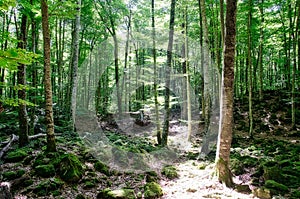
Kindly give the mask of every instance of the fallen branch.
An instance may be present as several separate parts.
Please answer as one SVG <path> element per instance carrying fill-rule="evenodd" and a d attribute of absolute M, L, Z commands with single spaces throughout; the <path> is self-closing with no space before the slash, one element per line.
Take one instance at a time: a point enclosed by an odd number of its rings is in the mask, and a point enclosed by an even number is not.
<path fill-rule="evenodd" d="M 19 139 L 18 136 L 17 136 L 13 134 L 12 135 L 12 136 L 10 140 L 6 146 L 0 151 L 0 159 L 1 159 L 5 152 L 8 151 L 10 146 L 13 142 L 18 140 Z"/>
<path fill-rule="evenodd" d="M 0 160 L 4 154 L 4 153 L 8 151 L 10 147 L 13 142 L 17 142 L 19 140 L 19 136 L 18 136 L 14 134 L 12 134 L 12 136 L 10 140 L 5 142 L 2 142 L 1 145 L 3 144 L 7 144 L 6 145 L 0 152 Z M 44 137 L 47 135 L 45 134 L 40 133 L 40 134 L 33 135 L 28 137 L 29 140 L 35 139 L 37 138 Z"/>

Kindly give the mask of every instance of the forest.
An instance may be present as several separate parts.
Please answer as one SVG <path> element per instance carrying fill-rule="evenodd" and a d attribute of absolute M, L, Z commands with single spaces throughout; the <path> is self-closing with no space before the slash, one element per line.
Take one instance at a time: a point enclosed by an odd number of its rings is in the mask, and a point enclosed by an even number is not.
<path fill-rule="evenodd" d="M 65 199 L 156 199 L 197 199 L 201 198 L 234 199 L 260 198 L 265 199 L 300 199 L 300 0 L 150 0 L 0 0 L 0 199 L 50 198 Z"/>

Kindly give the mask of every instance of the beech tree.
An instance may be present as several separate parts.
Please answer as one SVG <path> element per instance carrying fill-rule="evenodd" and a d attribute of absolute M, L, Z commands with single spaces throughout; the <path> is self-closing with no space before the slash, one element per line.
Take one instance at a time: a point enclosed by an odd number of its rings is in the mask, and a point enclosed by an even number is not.
<path fill-rule="evenodd" d="M 42 22 L 43 41 L 44 43 L 44 76 L 45 98 L 45 118 L 47 138 L 47 151 L 51 152 L 55 152 L 56 150 L 56 145 L 54 131 L 53 109 L 52 94 L 51 74 L 50 57 L 50 39 L 49 22 L 48 9 L 47 0 L 41 0 Z"/>
<path fill-rule="evenodd" d="M 222 83 L 222 87 L 220 115 L 219 134 L 217 146 L 216 161 L 216 168 L 218 179 L 229 187 L 233 186 L 232 174 L 229 168 L 230 158 L 230 150 L 231 146 L 233 125 L 233 121 L 234 81 L 234 66 L 235 62 L 236 22 L 237 0 L 227 0 L 226 19 L 225 27 L 226 25 L 225 36 L 225 42 L 224 59 L 223 66 Z"/>

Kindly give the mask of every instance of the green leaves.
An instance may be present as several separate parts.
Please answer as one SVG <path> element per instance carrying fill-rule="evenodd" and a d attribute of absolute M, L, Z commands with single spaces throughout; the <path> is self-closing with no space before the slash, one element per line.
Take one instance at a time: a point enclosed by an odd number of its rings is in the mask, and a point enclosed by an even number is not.
<path fill-rule="evenodd" d="M 1 0 L 0 3 L 0 11 L 7 11 L 8 10 L 10 6 L 15 7 L 16 5 L 16 0 Z"/>
<path fill-rule="evenodd" d="M 11 48 L 12 49 L 4 50 L 0 50 L 0 68 L 5 68 L 11 70 L 17 70 L 17 66 L 20 64 L 28 65 L 32 63 L 35 60 L 41 56 L 39 55 L 31 52 L 27 52 L 27 51 L 23 49 L 19 49 Z"/>

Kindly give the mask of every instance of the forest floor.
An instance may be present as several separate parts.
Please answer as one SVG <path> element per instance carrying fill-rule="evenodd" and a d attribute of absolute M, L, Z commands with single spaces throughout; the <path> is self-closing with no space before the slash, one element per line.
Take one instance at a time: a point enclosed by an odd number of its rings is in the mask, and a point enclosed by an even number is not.
<path fill-rule="evenodd" d="M 98 123 L 93 117 L 83 115 L 78 118 L 79 122 L 76 134 L 67 130 L 67 122 L 56 123 L 58 153 L 45 153 L 46 138 L 39 138 L 31 141 L 27 147 L 19 148 L 15 143 L 0 161 L 0 183 L 7 182 L 11 184 L 11 191 L 16 198 L 54 198 L 63 199 L 148 198 L 177 199 L 216 198 L 222 199 L 231 198 L 235 199 L 260 198 L 300 198 L 300 127 L 298 122 L 295 130 L 290 128 L 289 106 L 283 93 L 266 93 L 264 102 L 254 101 L 254 138 L 249 138 L 247 132 L 248 128 L 247 101 L 236 100 L 234 115 L 235 119 L 234 136 L 231 153 L 231 169 L 237 186 L 233 189 L 227 188 L 218 182 L 214 174 L 215 145 L 213 140 L 210 144 L 208 153 L 204 155 L 199 152 L 204 141 L 202 133 L 194 133 L 202 130 L 197 127 L 193 127 L 192 143 L 186 142 L 186 126 L 176 123 L 172 124 L 171 131 L 169 137 L 170 149 L 159 148 L 155 144 L 155 136 L 147 134 L 155 128 L 151 124 L 146 128 L 134 126 L 135 131 L 128 130 L 128 126 L 116 122 L 111 118 L 107 121 Z M 10 111 L 0 115 L 1 121 L 6 121 L 0 124 L 0 143 L 7 141 L 12 133 L 17 134 L 17 128 L 15 124 L 17 120 L 17 113 Z M 72 178 L 66 179 L 64 175 L 66 171 L 62 169 L 65 158 L 83 169 L 76 170 Z M 151 182 L 156 182 L 162 188 L 162 193 L 158 190 L 150 193 L 147 187 Z M 171 172 L 164 172 L 164 167 L 171 165 L 176 175 Z M 77 160 L 73 160 L 68 154 L 75 154 Z M 124 128 L 133 133 L 129 134 L 124 133 Z M 103 127 L 99 136 L 99 125 Z M 129 192 L 128 196 L 121 195 Z M 6 145 L 1 144 L 1 149 Z M 124 119 L 123 123 L 128 124 Z"/>

